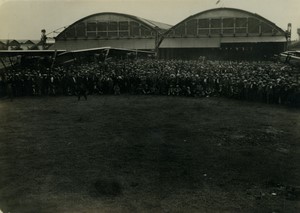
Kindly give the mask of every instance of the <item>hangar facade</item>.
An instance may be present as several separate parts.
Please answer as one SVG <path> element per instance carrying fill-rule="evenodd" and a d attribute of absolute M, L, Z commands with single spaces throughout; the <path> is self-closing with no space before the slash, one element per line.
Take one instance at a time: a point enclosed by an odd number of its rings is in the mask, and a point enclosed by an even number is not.
<path fill-rule="evenodd" d="M 117 13 L 99 13 L 88 16 L 81 19 L 72 24 L 64 30 L 55 38 L 55 43 L 49 49 L 63 49 L 70 51 L 101 47 L 106 47 L 156 51 L 159 58 L 168 59 L 178 58 L 183 59 L 196 59 L 202 56 L 212 59 L 266 59 L 285 50 L 287 46 L 287 39 L 286 32 L 267 19 L 257 14 L 238 9 L 230 8 L 217 8 L 198 13 L 187 18 L 174 26 L 130 15 Z"/>
<path fill-rule="evenodd" d="M 226 59 L 237 59 L 265 58 L 281 52 L 285 50 L 287 41 L 286 33 L 272 22 L 256 14 L 244 10 L 229 8 L 218 8 L 201 12 L 187 18 L 171 28 L 168 32 L 166 32 L 159 49 L 159 54 L 161 58 L 182 58 L 195 59 L 201 56 L 206 56 L 210 58 L 217 59 L 221 58 Z"/>
<path fill-rule="evenodd" d="M 52 49 L 64 49 L 68 51 L 101 47 L 107 47 L 120 48 L 144 50 L 157 50 L 160 38 L 162 34 L 172 27 L 170 25 L 125 14 L 115 13 L 97 13 L 84 18 L 77 21 L 68 27 L 55 38 L 55 44 L 49 48 Z"/>

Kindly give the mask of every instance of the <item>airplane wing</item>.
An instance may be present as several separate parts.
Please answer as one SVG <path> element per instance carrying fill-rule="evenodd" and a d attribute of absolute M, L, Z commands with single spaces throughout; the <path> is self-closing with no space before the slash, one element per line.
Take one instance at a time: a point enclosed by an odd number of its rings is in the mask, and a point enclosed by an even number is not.
<path fill-rule="evenodd" d="M 59 54 L 61 55 L 68 54 L 73 53 L 71 54 L 91 53 L 95 53 L 100 52 L 106 50 L 108 50 L 118 52 L 129 52 L 140 53 L 153 54 L 156 52 L 152 51 L 137 50 L 133 49 L 118 48 L 108 47 L 100 47 L 98 48 L 81 49 L 79 50 L 67 51 L 63 53 Z"/>
<path fill-rule="evenodd" d="M 5 57 L 22 56 L 45 56 L 50 55 L 48 56 L 53 56 L 56 51 L 58 55 L 59 54 L 67 51 L 65 50 L 0 50 L 0 57 Z"/>
<path fill-rule="evenodd" d="M 101 51 L 108 50 L 115 52 L 122 52 L 127 53 L 131 52 L 141 54 L 152 54 L 156 53 L 153 51 L 149 51 L 130 49 L 120 48 L 104 47 L 100 47 L 98 48 L 94 48 L 75 50 L 71 51 L 61 50 L 0 50 L 0 57 L 9 57 L 21 55 L 22 56 L 48 56 L 46 55 L 52 56 L 56 51 L 58 55 L 59 56 L 67 54 L 85 54 L 101 52 Z"/>

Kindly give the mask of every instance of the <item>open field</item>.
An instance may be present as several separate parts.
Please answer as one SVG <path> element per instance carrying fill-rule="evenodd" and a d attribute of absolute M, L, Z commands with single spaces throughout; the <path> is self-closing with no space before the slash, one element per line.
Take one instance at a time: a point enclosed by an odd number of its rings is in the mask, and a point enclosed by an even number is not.
<path fill-rule="evenodd" d="M 30 213 L 59 212 L 199 212 L 299 212 L 300 158 L 300 110 L 278 106 L 236 101 L 219 98 L 206 98 L 200 99 L 188 98 L 142 96 L 92 96 L 86 101 L 77 102 L 76 97 L 20 98 L 11 102 L 5 99 L 0 100 L 0 209 L 5 213 L 26 212 Z"/>

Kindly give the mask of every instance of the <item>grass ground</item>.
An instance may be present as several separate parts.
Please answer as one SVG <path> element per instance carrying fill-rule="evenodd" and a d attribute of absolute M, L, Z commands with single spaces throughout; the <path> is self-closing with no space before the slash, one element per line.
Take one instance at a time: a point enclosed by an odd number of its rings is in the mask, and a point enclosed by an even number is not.
<path fill-rule="evenodd" d="M 77 102 L 76 97 L 24 98 L 16 99 L 12 102 L 2 99 L 0 104 L 0 209 L 4 212 L 26 212 L 31 213 L 60 212 L 205 212 L 299 212 L 300 207 L 297 193 L 300 177 L 300 110 L 278 106 L 236 101 L 218 98 L 206 98 L 202 99 L 142 96 L 92 96 L 86 101 Z"/>

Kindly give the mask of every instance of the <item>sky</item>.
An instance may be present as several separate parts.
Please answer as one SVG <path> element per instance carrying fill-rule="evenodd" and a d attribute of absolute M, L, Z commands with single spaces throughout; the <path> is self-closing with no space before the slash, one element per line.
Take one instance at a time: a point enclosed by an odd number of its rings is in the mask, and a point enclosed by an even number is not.
<path fill-rule="evenodd" d="M 186 18 L 190 16 L 209 9 L 223 7 L 237 8 L 258 14 L 268 19 L 284 30 L 287 30 L 287 23 L 292 23 L 292 40 L 298 39 L 297 28 L 300 28 L 300 0 L 222 0 L 216 5 L 217 0 L 0 0 L 0 39 L 39 39 L 41 34 L 41 29 L 46 29 L 47 33 L 51 32 L 62 27 L 67 26 L 84 17 L 93 14 L 103 12 L 115 12 L 128 14 L 169 24 L 174 25 Z"/>

